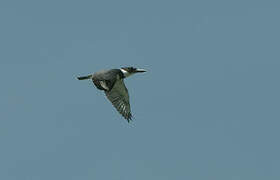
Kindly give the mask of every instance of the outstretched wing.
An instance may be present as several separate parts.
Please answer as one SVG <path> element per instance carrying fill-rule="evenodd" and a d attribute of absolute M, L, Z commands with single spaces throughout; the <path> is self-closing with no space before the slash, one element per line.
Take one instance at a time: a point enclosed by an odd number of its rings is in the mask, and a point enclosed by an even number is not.
<path fill-rule="evenodd" d="M 122 79 L 118 79 L 110 91 L 105 91 L 105 93 L 107 97 L 122 116 L 123 116 L 129 123 L 132 118 L 132 117 L 129 100 L 129 96 L 128 91 Z"/>

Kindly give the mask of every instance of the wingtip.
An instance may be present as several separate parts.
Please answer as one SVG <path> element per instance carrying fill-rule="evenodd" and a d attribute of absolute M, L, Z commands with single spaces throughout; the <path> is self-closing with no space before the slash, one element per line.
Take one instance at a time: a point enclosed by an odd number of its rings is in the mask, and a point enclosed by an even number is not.
<path fill-rule="evenodd" d="M 130 114 L 126 119 L 128 122 L 129 123 L 133 121 L 133 116 Z"/>

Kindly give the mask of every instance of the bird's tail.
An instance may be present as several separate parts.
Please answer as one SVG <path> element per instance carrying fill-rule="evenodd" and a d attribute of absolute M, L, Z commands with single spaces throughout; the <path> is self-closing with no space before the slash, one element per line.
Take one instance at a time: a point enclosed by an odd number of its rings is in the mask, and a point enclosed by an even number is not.
<path fill-rule="evenodd" d="M 89 76 L 83 76 L 77 77 L 78 80 L 82 80 L 91 79 L 92 77 L 92 75 L 87 75 Z"/>

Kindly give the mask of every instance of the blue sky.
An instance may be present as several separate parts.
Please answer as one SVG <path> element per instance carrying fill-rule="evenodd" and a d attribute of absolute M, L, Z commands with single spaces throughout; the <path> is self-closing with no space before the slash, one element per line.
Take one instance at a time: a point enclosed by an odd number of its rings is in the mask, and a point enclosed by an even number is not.
<path fill-rule="evenodd" d="M 280 87 L 279 83 L 280 71 L 279 51 L 280 34 L 280 3 L 276 1 L 215 1 L 83 1 L 50 0 L 46 1 L 11 1 L 1 0 L 0 5 L 0 79 L 1 83 L 0 106 L 0 179 L 11 180 L 90 180 L 94 179 L 133 180 L 149 179 L 156 180 L 182 179 L 201 180 L 207 179 L 224 180 L 261 180 L 265 179 L 276 180 L 280 179 L 280 158 L 279 129 Z M 120 116 L 103 94 L 94 87 L 90 81 L 79 81 L 74 78 L 79 75 L 85 75 L 103 69 L 118 68 L 124 66 L 133 66 L 147 69 L 148 73 L 132 76 L 125 81 L 129 90 L 132 110 L 135 120 L 130 125 Z"/>

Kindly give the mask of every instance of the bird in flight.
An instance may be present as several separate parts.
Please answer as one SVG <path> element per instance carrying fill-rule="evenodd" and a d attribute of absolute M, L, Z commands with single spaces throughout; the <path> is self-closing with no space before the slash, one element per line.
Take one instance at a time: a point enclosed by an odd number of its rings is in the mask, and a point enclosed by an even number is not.
<path fill-rule="evenodd" d="M 129 98 L 129 94 L 127 89 L 124 83 L 124 79 L 134 74 L 139 73 L 146 72 L 146 70 L 132 67 L 123 67 L 119 69 L 117 69 L 103 70 L 90 75 L 77 77 L 78 80 L 82 80 L 91 79 L 96 87 L 96 88 L 105 92 L 105 94 L 112 104 L 123 117 L 129 122 L 131 121 L 132 117 L 130 106 Z"/>

